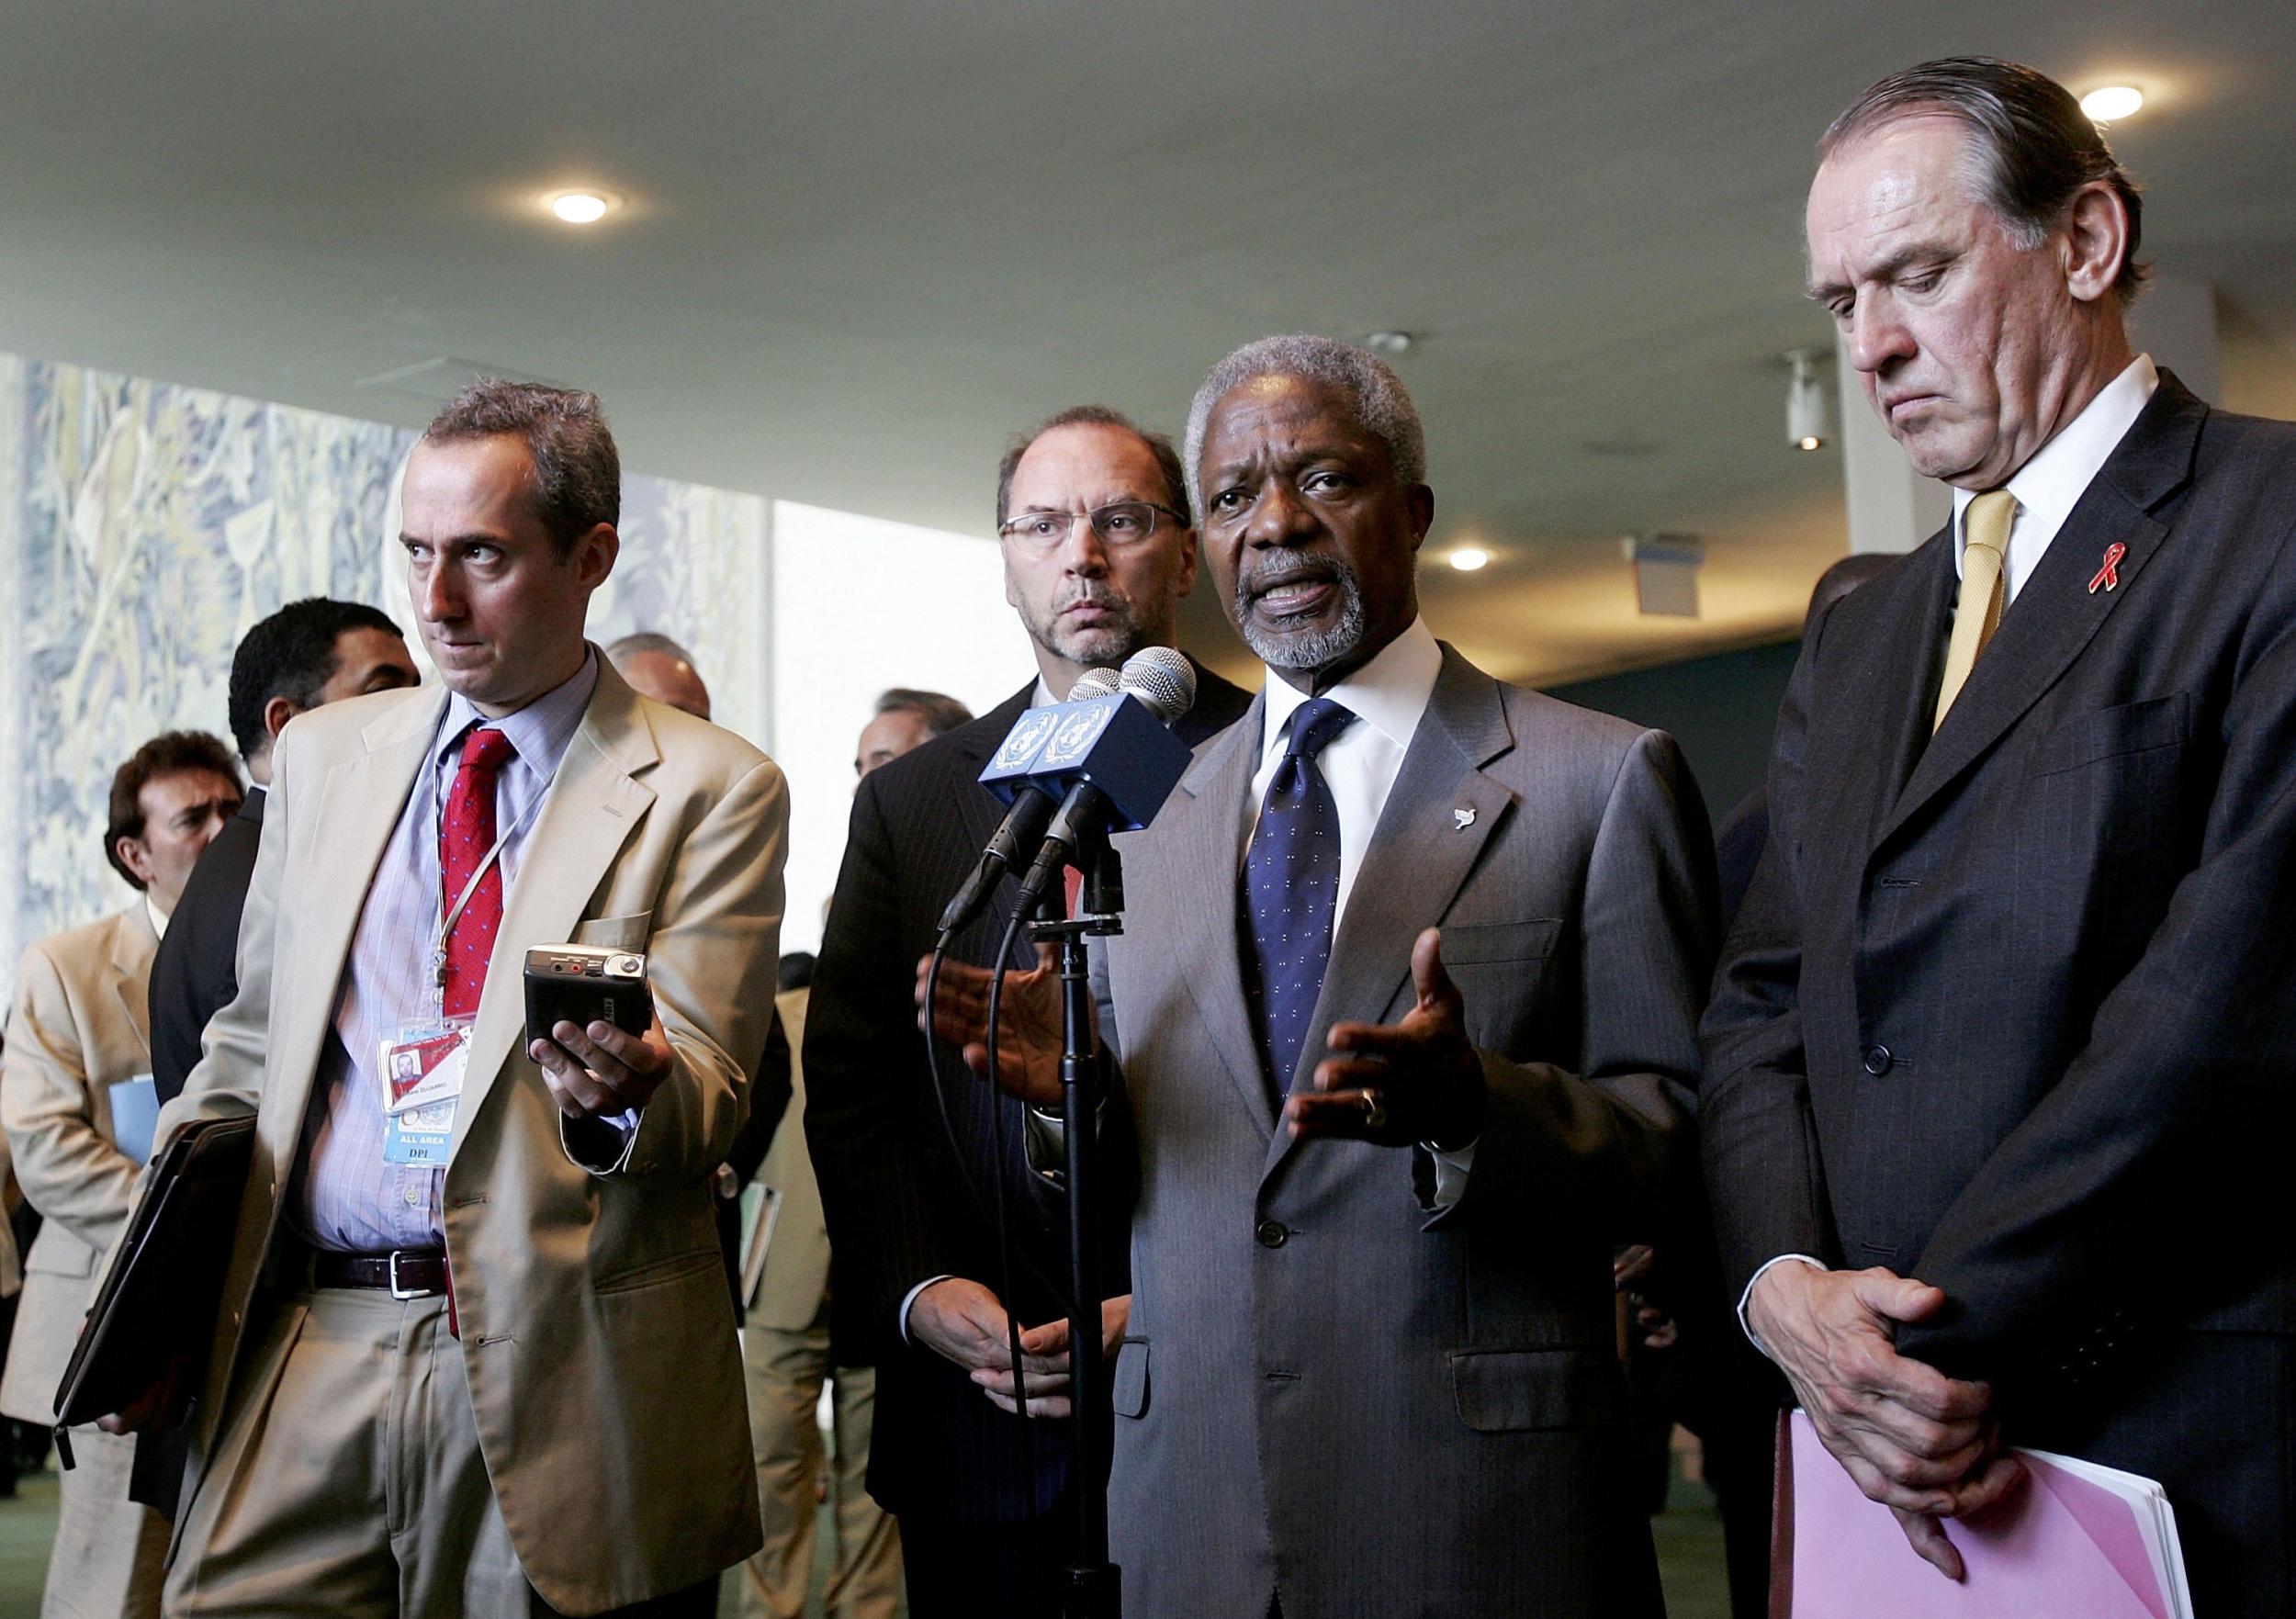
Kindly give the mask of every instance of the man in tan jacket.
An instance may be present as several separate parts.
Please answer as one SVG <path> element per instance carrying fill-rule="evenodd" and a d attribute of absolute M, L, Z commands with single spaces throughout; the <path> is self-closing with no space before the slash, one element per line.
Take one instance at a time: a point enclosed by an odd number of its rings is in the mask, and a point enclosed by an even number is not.
<path fill-rule="evenodd" d="M 478 1615 L 711 1613 L 718 1574 L 760 1543 L 737 1350 L 714 1225 L 710 1182 L 743 1117 L 750 1056 L 764 1047 L 782 905 L 786 796 L 780 770 L 730 733 L 636 695 L 582 635 L 588 604 L 618 555 L 619 464 L 593 396 L 491 381 L 474 386 L 435 419 L 407 466 L 402 540 L 422 638 L 446 687 L 353 699 L 298 717 L 284 730 L 241 943 L 241 994 L 208 1028 L 204 1058 L 160 1123 L 254 1112 L 259 1134 L 194 1436 L 193 1484 L 167 1585 L 171 1614 Z M 646 953 L 655 1018 L 643 1037 L 561 1020 L 535 1040 L 523 1033 L 522 964 L 527 947 L 569 940 Z M 395 1082 L 410 1051 L 423 1084 L 403 1093 Z"/>
<path fill-rule="evenodd" d="M 39 1426 L 53 1422 L 57 1389 L 101 1276 L 99 1261 L 126 1223 L 139 1167 L 118 1142 L 111 1086 L 136 1081 L 151 1086 L 146 989 L 160 936 L 201 852 L 240 806 L 241 793 L 232 755 L 218 739 L 200 732 L 168 732 L 144 744 L 113 776 L 105 853 L 141 896 L 120 914 L 33 943 L 21 961 L 0 1071 L 0 1118 L 25 1196 L 44 1220 L 26 1260 L 23 1293 L 0 1384 L 0 1413 Z M 63 1471 L 43 1609 L 48 1615 L 156 1615 L 167 1525 L 153 1512 L 128 1500 L 132 1443 L 89 1428 L 71 1434 L 74 1465 Z"/>

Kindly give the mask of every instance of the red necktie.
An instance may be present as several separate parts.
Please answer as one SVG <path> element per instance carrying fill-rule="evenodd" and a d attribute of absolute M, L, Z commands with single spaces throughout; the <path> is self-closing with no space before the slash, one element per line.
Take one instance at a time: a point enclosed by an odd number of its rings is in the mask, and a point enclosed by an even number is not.
<path fill-rule="evenodd" d="M 509 737 L 497 729 L 478 728 L 469 733 L 442 818 L 440 853 L 445 906 L 450 911 L 497 840 L 496 782 L 501 767 L 516 755 Z M 500 860 L 488 864 L 448 934 L 443 1006 L 447 1017 L 468 1017 L 476 1014 L 502 914 L 503 892 Z"/>

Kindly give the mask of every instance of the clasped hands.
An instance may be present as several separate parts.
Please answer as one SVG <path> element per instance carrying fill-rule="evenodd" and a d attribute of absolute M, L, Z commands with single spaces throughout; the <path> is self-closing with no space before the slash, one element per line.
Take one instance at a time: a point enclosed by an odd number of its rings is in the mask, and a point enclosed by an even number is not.
<path fill-rule="evenodd" d="M 906 1324 L 908 1336 L 967 1371 L 972 1380 L 1001 1411 L 1017 1415 L 1019 1399 L 1025 1396 L 1030 1418 L 1064 1419 L 1071 1415 L 1069 1323 L 1064 1317 L 1020 1332 L 1020 1392 L 1017 1394 L 1007 1312 L 994 1292 L 975 1281 L 947 1276 L 924 1287 L 910 1304 Z M 1127 1295 L 1102 1302 L 1102 1356 L 1112 1359 L 1128 1324 L 1131 1298 Z"/>
<path fill-rule="evenodd" d="M 529 1040 L 527 1053 L 540 1067 L 552 1096 L 563 1115 L 573 1119 L 609 1118 L 643 1107 L 670 1074 L 673 1058 L 658 1016 L 643 1035 L 632 1035 L 602 1019 L 583 1027 L 563 1019 L 552 1026 L 550 1038 Z"/>
<path fill-rule="evenodd" d="M 1964 1567 L 1940 1520 L 1974 1513 L 2003 1499 L 2023 1479 L 2023 1468 L 2000 1445 L 1988 1385 L 1953 1379 L 1895 1350 L 1895 1326 L 1925 1320 L 1946 1302 L 1942 1290 L 1878 1267 L 1858 1272 L 1832 1271 L 1789 1260 L 1761 1274 L 1747 1301 L 1750 1323 L 1792 1385 L 1821 1441 L 1869 1498 L 1890 1506 L 1914 1551 L 1949 1578 L 1961 1580 Z"/>
<path fill-rule="evenodd" d="M 1441 962 L 1439 929 L 1427 928 L 1415 940 L 1411 959 L 1415 1004 L 1391 1026 L 1349 1020 L 1333 1024 L 1327 1041 L 1330 1053 L 1313 1070 L 1312 1088 L 1286 1097 L 1284 1125 L 1294 1138 L 1331 1137 L 1399 1147 L 1423 1141 L 1446 1151 L 1466 1147 L 1480 1135 L 1487 1099 L 1481 1061 L 1466 1034 L 1462 996 Z M 1059 977 L 1052 949 L 1040 945 L 1040 965 L 1026 972 L 1007 970 L 999 1008 L 996 1084 L 1031 1106 L 1050 1109 L 1061 1106 Z M 983 968 L 944 961 L 929 1032 L 958 1047 L 970 1070 L 989 1078 L 986 1035 L 991 974 Z M 918 963 L 916 995 L 922 1029 L 929 958 Z"/>

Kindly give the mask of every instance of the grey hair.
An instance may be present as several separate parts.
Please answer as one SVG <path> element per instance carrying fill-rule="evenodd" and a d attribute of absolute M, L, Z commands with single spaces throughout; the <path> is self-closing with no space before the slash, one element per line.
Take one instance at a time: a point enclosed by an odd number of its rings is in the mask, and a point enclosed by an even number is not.
<path fill-rule="evenodd" d="M 1186 427 L 1184 462 L 1192 507 L 1203 511 L 1200 463 L 1210 410 L 1231 391 L 1251 378 L 1267 375 L 1296 377 L 1335 391 L 1349 402 L 1357 423 L 1383 444 L 1399 484 L 1407 489 L 1425 482 L 1424 436 L 1420 418 L 1404 385 L 1382 360 L 1366 350 L 1319 335 L 1294 334 L 1266 337 L 1235 350 L 1216 365 L 1194 396 Z"/>
<path fill-rule="evenodd" d="M 618 452 L 595 393 L 487 377 L 468 385 L 433 418 L 422 437 L 430 444 L 465 442 L 500 435 L 516 435 L 526 445 L 533 465 L 532 494 L 538 517 L 554 538 L 559 560 L 567 559 L 583 535 L 599 526 L 619 522 L 621 485 Z"/>
<path fill-rule="evenodd" d="M 2067 223 L 2076 196 L 2088 185 L 2102 182 L 2122 201 L 2128 221 L 2128 242 L 2113 289 L 2123 307 L 2134 298 L 2149 269 L 2136 259 L 2142 238 L 2142 199 L 2138 187 L 2112 153 L 2102 133 L 2066 89 L 2035 70 L 1996 58 L 1941 58 L 1887 76 L 1868 88 L 1834 120 L 1818 141 L 1821 163 L 1842 146 L 1897 118 L 1927 115 L 1948 117 L 1969 131 L 1973 189 L 2007 228 L 2015 245 L 2030 252 Z"/>
<path fill-rule="evenodd" d="M 636 632 L 619 638 L 605 648 L 605 655 L 617 669 L 621 669 L 627 658 L 648 652 L 664 654 L 698 670 L 698 663 L 688 650 L 671 637 L 656 632 Z"/>

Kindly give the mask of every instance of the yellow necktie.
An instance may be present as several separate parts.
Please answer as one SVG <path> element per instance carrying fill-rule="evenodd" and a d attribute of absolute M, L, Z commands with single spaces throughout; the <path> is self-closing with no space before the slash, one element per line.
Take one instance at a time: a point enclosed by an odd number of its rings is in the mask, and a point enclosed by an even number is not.
<path fill-rule="evenodd" d="M 1933 720 L 1933 730 L 1941 725 L 1998 627 L 2005 602 L 2004 559 L 2017 503 L 2015 497 L 2003 489 L 1984 492 L 1972 500 L 1964 515 L 1964 544 L 1960 590 Z"/>

